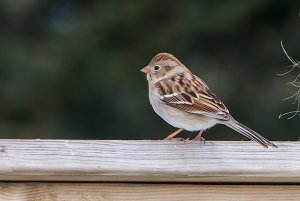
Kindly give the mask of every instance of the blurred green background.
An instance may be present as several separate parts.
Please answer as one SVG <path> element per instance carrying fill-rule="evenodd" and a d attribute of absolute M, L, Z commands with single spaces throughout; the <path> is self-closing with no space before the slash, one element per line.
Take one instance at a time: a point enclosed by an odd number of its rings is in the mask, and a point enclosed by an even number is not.
<path fill-rule="evenodd" d="M 155 114 L 148 101 L 148 89 L 145 76 L 138 70 L 145 66 L 154 55 L 160 52 L 168 52 L 173 54 L 183 62 L 195 74 L 201 77 L 227 106 L 235 118 L 271 140 L 299 140 L 300 116 L 289 120 L 285 117 L 278 119 L 279 114 L 296 109 L 291 100 L 283 103 L 282 99 L 296 92 L 296 88 L 285 84 L 295 78 L 300 69 L 282 77 L 275 74 L 285 72 L 289 63 L 280 46 L 282 39 L 289 54 L 296 59 L 300 59 L 300 20 L 299 15 L 300 1 L 263 1 L 259 0 L 247 1 L 165 1 L 132 1 L 100 1 L 66 0 L 55 1 L 39 0 L 1 0 L 0 5 L 0 130 L 0 138 L 43 138 L 92 139 L 161 139 L 175 130 Z M 205 133 L 206 140 L 240 140 L 245 138 L 223 126 L 216 126 Z M 192 137 L 191 133 L 185 132 L 181 137 Z"/>

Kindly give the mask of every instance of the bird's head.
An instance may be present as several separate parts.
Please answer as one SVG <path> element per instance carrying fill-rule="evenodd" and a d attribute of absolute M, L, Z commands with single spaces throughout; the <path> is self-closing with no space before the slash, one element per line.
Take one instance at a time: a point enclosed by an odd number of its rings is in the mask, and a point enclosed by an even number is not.
<path fill-rule="evenodd" d="M 168 78 L 179 73 L 180 73 L 188 71 L 188 70 L 177 58 L 172 55 L 168 53 L 160 53 L 158 54 L 152 58 L 148 65 L 140 70 L 142 72 L 146 74 L 147 74 L 147 78 L 148 82 L 152 82 L 154 83 L 163 79 Z"/>

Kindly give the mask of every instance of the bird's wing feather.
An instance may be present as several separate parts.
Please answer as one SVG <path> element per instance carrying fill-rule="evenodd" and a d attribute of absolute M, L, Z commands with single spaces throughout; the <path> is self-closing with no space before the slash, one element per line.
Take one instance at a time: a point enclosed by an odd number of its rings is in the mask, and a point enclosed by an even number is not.
<path fill-rule="evenodd" d="M 160 99 L 165 103 L 170 106 L 187 112 L 195 114 L 199 114 L 212 117 L 221 120 L 229 120 L 229 115 L 228 117 L 229 112 L 225 105 L 218 99 L 216 95 L 212 93 L 204 81 L 189 72 L 180 73 L 169 78 L 164 79 L 156 83 L 155 87 L 158 91 L 160 95 Z"/>

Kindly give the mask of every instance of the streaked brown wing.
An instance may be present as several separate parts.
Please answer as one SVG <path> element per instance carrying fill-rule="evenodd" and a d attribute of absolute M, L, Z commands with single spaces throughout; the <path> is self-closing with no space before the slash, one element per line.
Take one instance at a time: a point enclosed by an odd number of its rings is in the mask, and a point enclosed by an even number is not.
<path fill-rule="evenodd" d="M 155 84 L 155 86 L 158 90 L 161 96 L 161 100 L 168 105 L 181 110 L 196 114 L 200 114 L 205 115 L 224 120 L 227 120 L 229 112 L 225 105 L 218 99 L 216 95 L 211 92 L 206 84 L 199 78 L 189 72 L 178 74 L 170 78 L 162 80 Z"/>

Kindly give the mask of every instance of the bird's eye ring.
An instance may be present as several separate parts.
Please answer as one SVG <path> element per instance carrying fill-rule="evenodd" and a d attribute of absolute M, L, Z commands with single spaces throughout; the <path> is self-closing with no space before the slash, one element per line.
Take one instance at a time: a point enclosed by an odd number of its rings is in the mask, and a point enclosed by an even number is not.
<path fill-rule="evenodd" d="M 155 67 L 154 65 L 154 70 L 156 71 L 160 69 L 160 66 L 156 65 Z"/>

